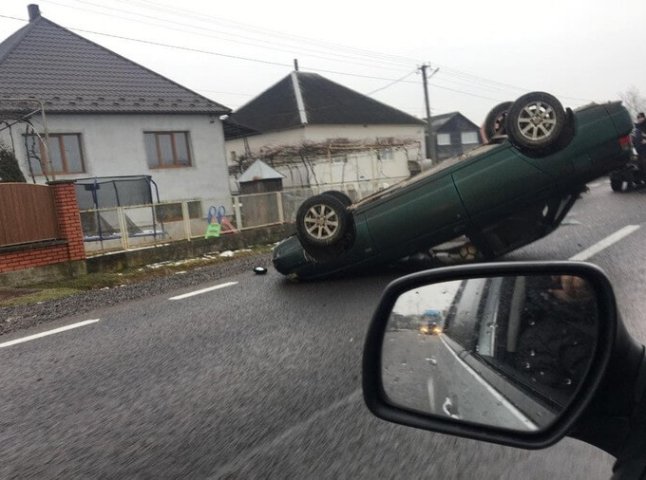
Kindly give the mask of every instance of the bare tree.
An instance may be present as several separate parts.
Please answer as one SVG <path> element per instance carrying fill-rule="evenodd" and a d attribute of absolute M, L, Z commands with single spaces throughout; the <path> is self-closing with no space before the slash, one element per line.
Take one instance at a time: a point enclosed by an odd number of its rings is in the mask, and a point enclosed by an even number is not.
<path fill-rule="evenodd" d="M 624 106 L 628 109 L 632 117 L 636 117 L 637 113 L 646 111 L 646 98 L 642 96 L 639 90 L 635 86 L 631 86 L 624 92 L 619 94 Z"/>

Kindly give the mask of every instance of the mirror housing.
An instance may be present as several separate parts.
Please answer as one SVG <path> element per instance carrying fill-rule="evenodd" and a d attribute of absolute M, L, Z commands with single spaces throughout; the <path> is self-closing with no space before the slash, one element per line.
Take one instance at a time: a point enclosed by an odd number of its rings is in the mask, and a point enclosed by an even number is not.
<path fill-rule="evenodd" d="M 364 400 L 370 411 L 378 417 L 395 423 L 432 431 L 522 448 L 544 448 L 557 442 L 571 431 L 576 421 L 582 416 L 602 382 L 615 344 L 618 327 L 616 304 L 611 284 L 602 270 L 595 266 L 580 262 L 515 262 L 511 263 L 493 263 L 442 268 L 408 275 L 393 282 L 387 287 L 374 315 L 366 337 L 363 360 L 363 384 Z M 382 348 L 387 327 L 395 304 L 401 295 L 411 290 L 433 284 L 461 280 L 490 277 L 538 276 L 577 276 L 585 279 L 595 293 L 599 323 L 598 330 L 598 340 L 587 372 L 572 400 L 553 422 L 544 428 L 536 431 L 515 431 L 491 425 L 477 424 L 460 419 L 430 414 L 397 406 L 390 401 L 383 384 L 382 369 Z"/>

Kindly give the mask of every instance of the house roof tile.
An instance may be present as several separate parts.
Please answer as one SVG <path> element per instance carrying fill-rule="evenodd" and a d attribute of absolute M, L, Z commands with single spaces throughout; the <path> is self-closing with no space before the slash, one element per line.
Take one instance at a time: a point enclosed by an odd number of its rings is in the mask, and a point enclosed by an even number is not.
<path fill-rule="evenodd" d="M 318 74 L 303 72 L 294 72 L 275 84 L 235 112 L 232 117 L 236 121 L 263 133 L 300 127 L 307 124 L 325 125 L 334 124 L 367 125 L 388 124 L 421 125 L 425 123 L 417 118 L 329 80 Z"/>
<path fill-rule="evenodd" d="M 0 106 L 3 99 L 32 98 L 43 102 L 48 113 L 185 113 L 222 114 L 230 112 L 228 108 L 196 93 L 162 76 L 68 30 L 42 17 L 38 17 L 0 44 Z"/>
<path fill-rule="evenodd" d="M 459 112 L 455 111 L 431 117 L 431 124 L 434 131 L 436 131 L 440 129 L 456 118 L 462 119 L 462 122 L 470 125 L 476 129 L 479 129 L 479 126 Z"/>

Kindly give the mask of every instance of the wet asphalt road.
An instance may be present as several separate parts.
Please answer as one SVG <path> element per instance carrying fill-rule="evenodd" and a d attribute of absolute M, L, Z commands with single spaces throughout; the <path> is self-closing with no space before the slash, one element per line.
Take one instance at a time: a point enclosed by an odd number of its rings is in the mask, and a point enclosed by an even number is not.
<path fill-rule="evenodd" d="M 104 307 L 94 306 L 83 313 L 52 313 L 58 320 L 0 337 L 0 343 L 81 320 L 100 319 L 96 324 L 0 349 L 0 479 L 94 478 L 188 478 L 197 479 L 314 478 L 581 479 L 609 479 L 612 459 L 600 450 L 569 438 L 544 451 L 529 451 L 453 438 L 389 424 L 372 417 L 363 404 L 360 387 L 360 358 L 365 331 L 379 294 L 395 273 L 298 285 L 287 282 L 273 270 L 259 277 L 247 268 L 188 283 L 156 284 L 142 295 Z M 612 194 L 607 181 L 598 183 L 576 204 L 567 224 L 550 236 L 511 255 L 507 259 L 567 259 L 624 226 L 643 225 L 639 230 L 590 259 L 610 275 L 629 330 L 644 343 L 646 332 L 642 315 L 646 296 L 644 192 Z M 169 301 L 172 296 L 227 282 L 238 284 L 181 300 Z"/>

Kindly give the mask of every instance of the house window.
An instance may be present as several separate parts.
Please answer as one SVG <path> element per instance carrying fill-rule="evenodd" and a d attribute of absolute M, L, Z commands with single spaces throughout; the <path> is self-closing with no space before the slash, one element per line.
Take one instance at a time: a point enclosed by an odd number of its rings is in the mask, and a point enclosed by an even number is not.
<path fill-rule="evenodd" d="M 446 145 L 451 145 L 451 141 L 450 134 L 446 133 L 440 133 L 438 134 L 437 135 L 437 145 L 443 146 Z"/>
<path fill-rule="evenodd" d="M 160 168 L 170 168 L 191 166 L 191 157 L 189 149 L 189 136 L 188 132 L 182 131 L 177 132 L 144 132 L 144 136 L 148 165 L 151 169 Z"/>
<path fill-rule="evenodd" d="M 83 150 L 82 151 L 81 134 L 74 134 L 48 134 L 48 138 L 47 149 L 44 148 L 45 140 L 44 135 L 28 135 L 26 140 L 32 172 L 38 176 L 43 174 L 42 165 L 46 165 L 47 173 L 61 174 L 85 173 Z M 40 162 L 35 158 L 36 154 L 39 158 Z"/>
<path fill-rule="evenodd" d="M 477 131 L 469 131 L 467 132 L 462 132 L 461 135 L 461 143 L 464 144 L 479 144 L 478 133 Z"/>

